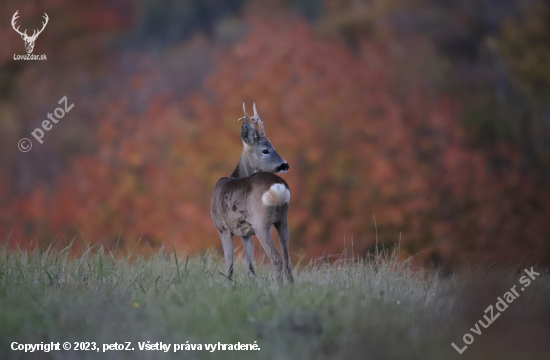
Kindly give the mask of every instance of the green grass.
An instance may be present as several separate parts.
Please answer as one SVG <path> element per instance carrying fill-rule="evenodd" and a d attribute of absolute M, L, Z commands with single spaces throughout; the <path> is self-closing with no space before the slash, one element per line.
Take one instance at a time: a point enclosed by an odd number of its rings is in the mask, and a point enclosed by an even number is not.
<path fill-rule="evenodd" d="M 342 259 L 333 263 L 319 260 L 295 268 L 296 283 L 279 285 L 274 281 L 270 264 L 258 265 L 256 281 L 247 276 L 241 253 L 236 265 L 234 282 L 219 274 L 223 267 L 223 258 L 214 253 L 175 256 L 173 251 L 159 252 L 148 257 L 118 257 L 100 248 L 91 248 L 80 256 L 69 255 L 67 251 L 16 251 L 0 250 L 0 359 L 322 359 L 545 359 L 550 349 L 550 277 L 545 269 L 491 326 L 474 337 L 474 343 L 460 356 L 451 346 L 451 342 L 463 345 L 462 336 L 484 315 L 483 311 L 512 286 L 518 284 L 522 269 L 466 271 L 444 278 L 434 271 L 414 271 L 407 265 L 380 257 L 371 261 Z M 133 351 L 92 352 L 88 351 L 62 351 L 32 354 L 10 350 L 12 341 L 20 343 L 61 342 L 95 342 L 100 349 L 104 343 L 132 342 Z M 258 343 L 260 351 L 185 351 L 164 353 L 138 350 L 139 341 L 186 344 L 232 343 Z"/>

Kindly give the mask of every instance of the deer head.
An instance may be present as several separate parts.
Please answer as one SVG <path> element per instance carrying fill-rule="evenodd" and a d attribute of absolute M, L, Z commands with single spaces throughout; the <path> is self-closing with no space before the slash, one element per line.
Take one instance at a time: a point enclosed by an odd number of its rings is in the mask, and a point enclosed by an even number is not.
<path fill-rule="evenodd" d="M 20 34 L 22 38 L 25 42 L 25 47 L 28 54 L 31 54 L 34 48 L 35 42 L 39 34 L 43 31 L 47 24 L 49 19 L 46 13 L 44 15 L 45 22 L 42 23 L 43 25 L 42 29 L 37 32 L 35 29 L 30 37 L 26 33 L 27 29 L 23 32 L 19 31 L 19 25 L 16 29 L 16 20 L 19 16 L 18 15 L 18 11 L 12 16 L 12 26 L 16 32 Z"/>
<path fill-rule="evenodd" d="M 247 113 L 244 102 L 243 105 L 244 116 L 238 120 L 245 120 L 242 126 L 241 133 L 241 137 L 244 147 L 237 167 L 231 176 L 234 177 L 243 177 L 251 175 L 258 172 L 283 173 L 289 169 L 289 165 L 275 150 L 270 141 L 266 138 L 263 123 L 257 112 L 255 102 L 253 106 L 254 114 L 251 118 Z"/>

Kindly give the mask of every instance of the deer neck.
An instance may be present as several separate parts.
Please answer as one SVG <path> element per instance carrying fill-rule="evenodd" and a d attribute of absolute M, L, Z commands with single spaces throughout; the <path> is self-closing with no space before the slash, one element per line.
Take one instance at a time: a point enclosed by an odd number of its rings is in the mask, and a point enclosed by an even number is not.
<path fill-rule="evenodd" d="M 242 154 L 237 165 L 235 169 L 230 176 L 231 177 L 238 178 L 242 178 L 247 177 L 255 173 L 255 172 L 253 168 L 247 158 L 247 157 Z"/>

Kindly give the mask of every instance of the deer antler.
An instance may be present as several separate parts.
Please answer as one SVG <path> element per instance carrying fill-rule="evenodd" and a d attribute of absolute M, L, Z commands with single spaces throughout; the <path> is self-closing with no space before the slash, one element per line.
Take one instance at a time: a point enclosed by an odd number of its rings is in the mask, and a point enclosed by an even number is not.
<path fill-rule="evenodd" d="M 256 119 L 257 126 L 261 136 L 265 136 L 263 120 L 262 122 L 257 112 L 256 106 L 254 101 L 253 107 L 254 115 L 253 117 Z"/>
<path fill-rule="evenodd" d="M 249 116 L 247 113 L 244 101 L 243 104 L 243 109 L 245 116 L 238 119 L 238 121 L 243 120 L 248 121 L 252 123 L 253 121 Z"/>
<path fill-rule="evenodd" d="M 18 9 L 14 15 L 13 15 L 11 24 L 12 24 L 13 29 L 22 36 L 28 37 L 28 35 L 26 33 L 27 30 L 23 33 L 19 31 L 19 25 L 16 29 L 16 20 L 19 16 L 18 15 Z"/>
<path fill-rule="evenodd" d="M 263 122 L 258 115 L 255 103 L 253 105 L 254 115 L 251 117 L 248 115 L 246 109 L 244 101 L 243 104 L 243 109 L 245 116 L 238 119 L 238 121 L 243 120 L 247 121 L 252 124 L 256 126 L 257 132 L 258 132 L 260 136 L 265 136 L 264 127 Z"/>
<path fill-rule="evenodd" d="M 19 25 L 16 29 L 16 19 L 19 18 L 18 13 L 18 9 L 14 15 L 13 15 L 11 24 L 12 24 L 13 29 L 22 36 L 23 36 L 29 39 L 36 39 L 37 36 L 43 31 L 47 24 L 49 20 L 49 18 L 46 13 L 44 14 L 45 22 L 42 23 L 43 25 L 42 29 L 37 32 L 37 30 L 33 30 L 33 35 L 29 37 L 26 33 L 27 29 L 23 32 L 19 31 Z"/>
<path fill-rule="evenodd" d="M 35 38 L 43 31 L 47 24 L 49 20 L 49 18 L 47 14 L 46 13 L 44 14 L 45 22 L 42 22 L 43 26 L 41 30 L 39 30 L 35 35 L 36 30 L 34 30 L 32 37 Z"/>

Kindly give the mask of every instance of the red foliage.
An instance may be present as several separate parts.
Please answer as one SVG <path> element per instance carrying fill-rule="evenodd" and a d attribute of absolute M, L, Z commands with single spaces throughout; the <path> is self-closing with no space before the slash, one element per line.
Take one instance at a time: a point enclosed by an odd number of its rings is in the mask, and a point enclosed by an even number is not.
<path fill-rule="evenodd" d="M 316 37 L 306 22 L 287 14 L 271 18 L 249 17 L 251 29 L 247 37 L 219 57 L 217 70 L 205 83 L 201 92 L 187 98 L 185 104 L 174 104 L 170 98 L 152 100 L 147 113 L 133 115 L 124 100 L 113 101 L 98 124 L 97 153 L 80 157 L 62 177 L 57 191 L 48 197 L 39 189 L 29 197 L 17 199 L 10 213 L 0 213 L 2 234 L 10 233 L 16 241 L 40 237 L 46 233 L 52 236 L 75 236 L 81 233 L 89 242 L 102 241 L 111 245 L 119 239 L 130 249 L 141 239 L 149 244 L 172 243 L 192 249 L 202 249 L 220 244 L 210 217 L 210 199 L 212 190 L 218 178 L 229 174 L 236 165 L 241 149 L 239 118 L 242 114 L 242 102 L 256 103 L 268 136 L 278 151 L 290 164 L 290 171 L 284 176 L 293 191 L 290 214 L 291 249 L 314 256 L 341 252 L 353 239 L 355 253 L 364 254 L 374 245 L 376 229 L 379 243 L 392 247 L 401 237 L 401 248 L 411 254 L 423 251 L 421 257 L 436 263 L 457 258 L 464 261 L 548 261 L 550 253 L 545 237 L 550 227 L 548 220 L 550 196 L 548 183 L 539 183 L 521 171 L 520 156 L 505 144 L 486 153 L 468 149 L 463 131 L 456 117 L 457 109 L 448 98 L 429 99 L 419 88 L 410 88 L 398 101 L 389 88 L 399 74 L 384 70 L 391 67 L 392 58 L 384 48 L 365 41 L 361 46 L 366 56 L 351 54 L 340 42 Z M 500 158 L 502 164 L 495 168 L 489 162 Z"/>

